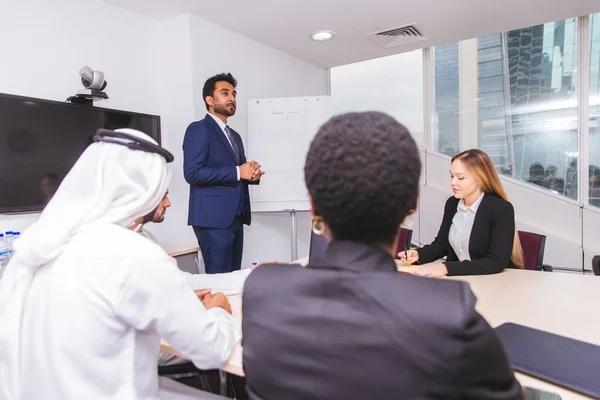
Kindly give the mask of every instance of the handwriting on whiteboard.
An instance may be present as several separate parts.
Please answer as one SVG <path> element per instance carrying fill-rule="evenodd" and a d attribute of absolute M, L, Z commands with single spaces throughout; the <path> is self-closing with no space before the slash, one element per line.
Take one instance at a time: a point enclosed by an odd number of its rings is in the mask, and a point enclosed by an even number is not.
<path fill-rule="evenodd" d="M 249 187 L 253 210 L 269 211 L 290 208 L 308 210 L 310 206 L 304 180 L 303 172 L 306 155 L 312 139 L 322 124 L 332 116 L 329 97 L 317 97 L 258 99 L 248 100 L 248 137 L 247 154 L 249 158 L 260 162 L 266 174 L 260 185 Z"/>

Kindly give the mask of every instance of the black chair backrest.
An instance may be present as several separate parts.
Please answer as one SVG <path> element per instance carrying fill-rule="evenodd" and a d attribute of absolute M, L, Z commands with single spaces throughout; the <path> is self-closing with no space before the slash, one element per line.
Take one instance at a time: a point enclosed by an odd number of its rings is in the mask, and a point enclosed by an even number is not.
<path fill-rule="evenodd" d="M 600 276 L 600 255 L 597 255 L 593 257 L 592 262 L 592 267 L 594 275 L 599 276 Z"/>

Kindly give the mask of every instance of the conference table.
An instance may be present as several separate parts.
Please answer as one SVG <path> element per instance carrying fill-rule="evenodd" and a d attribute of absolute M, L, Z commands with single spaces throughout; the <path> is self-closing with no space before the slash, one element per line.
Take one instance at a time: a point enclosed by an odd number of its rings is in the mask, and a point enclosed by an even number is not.
<path fill-rule="evenodd" d="M 600 279 L 595 276 L 508 269 L 499 274 L 474 276 L 446 277 L 441 279 L 454 279 L 467 281 L 478 299 L 476 309 L 494 328 L 508 321 L 594 344 L 600 346 L 600 317 L 597 310 L 598 298 L 600 294 Z M 555 393 L 561 396 L 563 400 L 590 399 L 585 396 L 520 373 L 515 374 L 521 385 Z M 221 367 L 222 371 L 244 377 L 241 343 L 238 343 L 227 362 Z M 242 320 L 242 293 L 228 296 L 235 319 Z M 401 262 L 397 261 L 399 271 L 411 273 L 418 266 L 404 266 Z M 161 350 L 177 354 L 168 344 L 162 343 Z M 305 266 L 308 259 L 301 259 L 296 262 Z"/>
<path fill-rule="evenodd" d="M 179 268 L 183 271 L 195 274 L 201 272 L 199 264 L 198 255 L 200 248 L 197 246 L 170 244 L 161 244 L 161 247 L 172 257 L 176 260 Z"/>

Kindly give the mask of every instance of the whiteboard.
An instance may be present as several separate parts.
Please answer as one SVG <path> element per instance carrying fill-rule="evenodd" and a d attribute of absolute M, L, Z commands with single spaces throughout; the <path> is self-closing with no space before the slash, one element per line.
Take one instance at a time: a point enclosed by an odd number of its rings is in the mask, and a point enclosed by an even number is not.
<path fill-rule="evenodd" d="M 262 177 L 260 185 L 250 185 L 250 196 L 253 212 L 268 211 L 286 211 L 292 209 L 299 211 L 309 210 L 310 206 L 303 172 L 306 155 L 311 141 L 322 124 L 331 118 L 332 112 L 330 96 L 313 96 L 309 97 L 254 99 L 248 100 L 248 160 L 257 160 L 266 174 Z"/>

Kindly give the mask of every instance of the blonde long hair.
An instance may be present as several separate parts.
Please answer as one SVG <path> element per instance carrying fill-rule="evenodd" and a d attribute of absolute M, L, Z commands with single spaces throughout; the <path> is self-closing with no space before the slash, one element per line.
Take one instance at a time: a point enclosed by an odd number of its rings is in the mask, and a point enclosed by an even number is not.
<path fill-rule="evenodd" d="M 498 176 L 497 172 L 492 162 L 487 154 L 478 149 L 471 149 L 460 153 L 454 156 L 451 161 L 461 160 L 466 168 L 474 177 L 483 193 L 496 195 L 506 201 L 509 201 L 505 191 Z M 515 222 L 515 230 L 511 260 L 514 265 L 521 269 L 524 268 L 523 254 L 521 245 L 516 227 L 516 220 Z"/>

